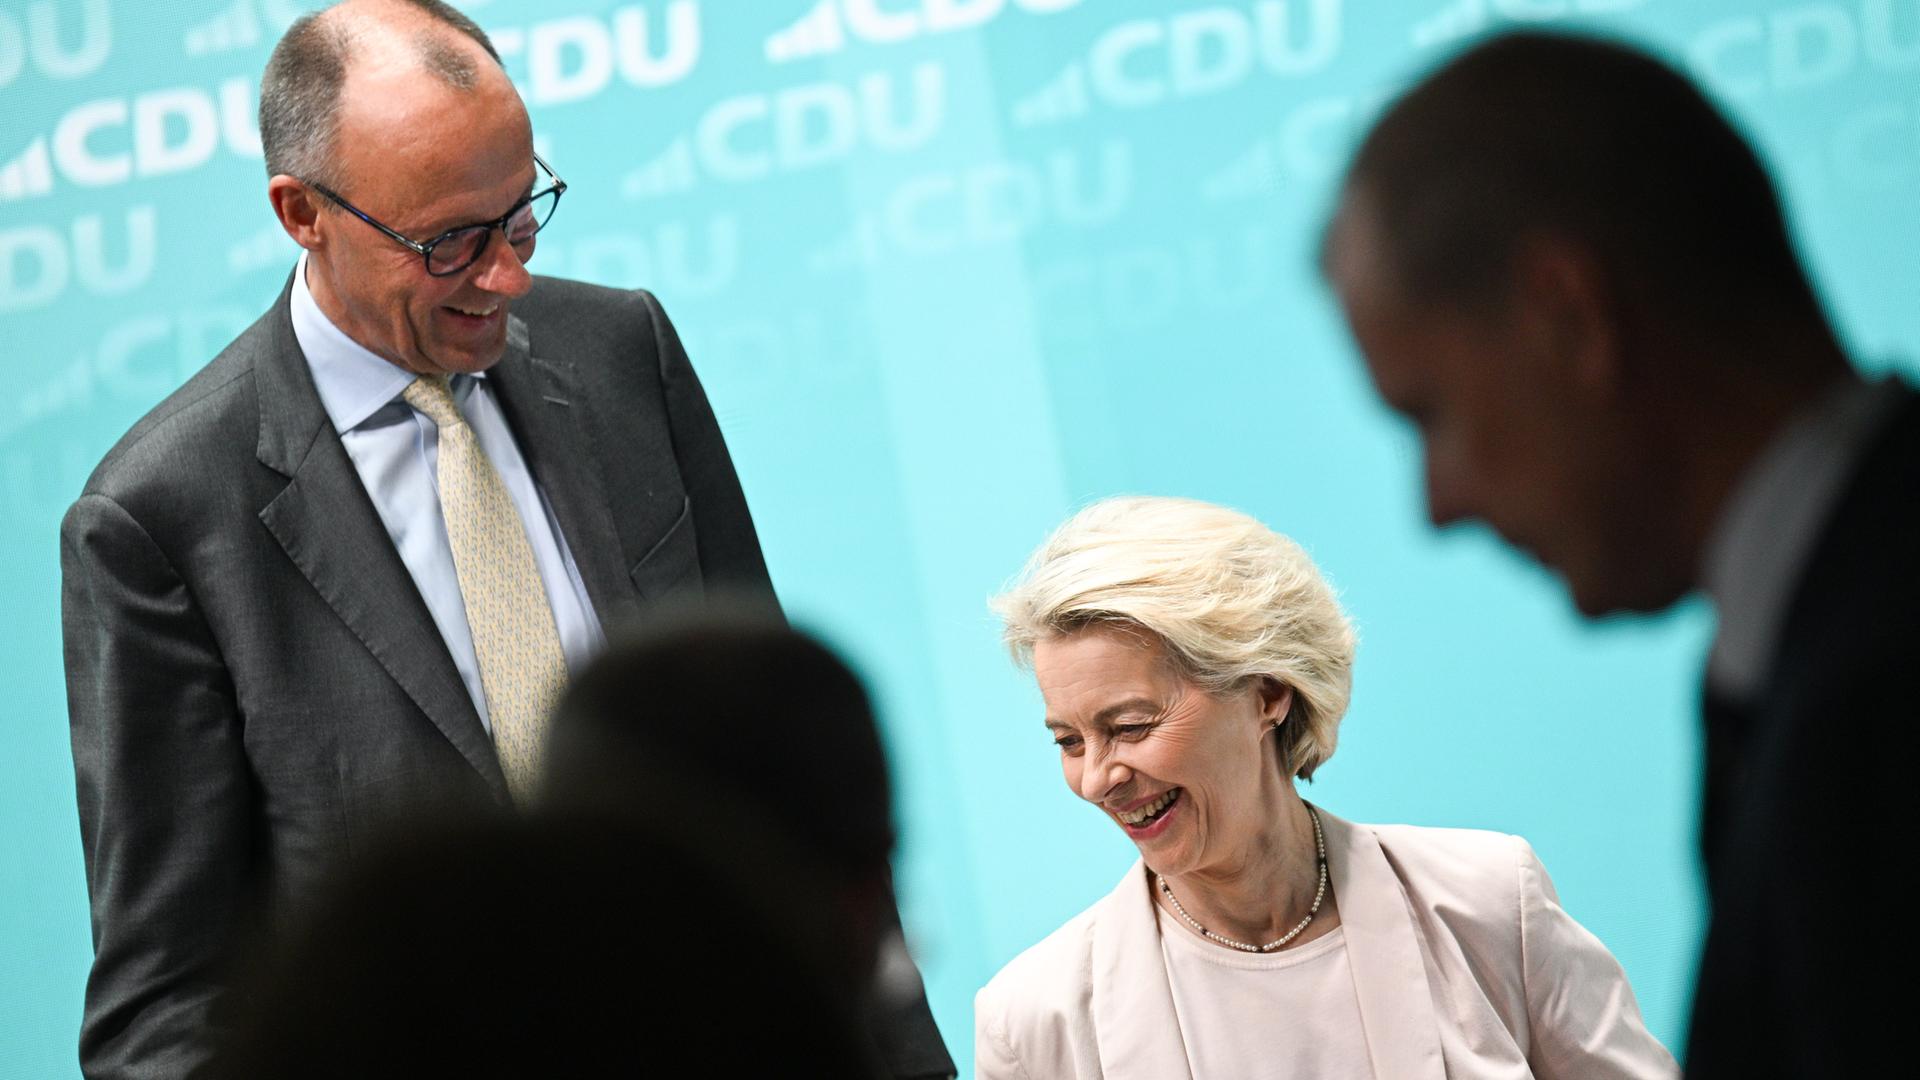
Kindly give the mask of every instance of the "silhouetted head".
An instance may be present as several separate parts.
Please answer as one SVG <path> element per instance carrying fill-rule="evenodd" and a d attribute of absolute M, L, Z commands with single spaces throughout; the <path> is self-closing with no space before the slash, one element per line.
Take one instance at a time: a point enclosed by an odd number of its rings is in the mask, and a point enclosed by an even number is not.
<path fill-rule="evenodd" d="M 847 948 L 849 974 L 863 983 L 871 973 L 881 938 L 894 920 L 889 861 L 895 843 L 886 757 L 868 698 L 858 678 L 824 646 L 778 621 L 702 613 L 667 620 L 611 647 L 572 686 L 555 719 L 549 743 L 546 789 L 551 806 L 630 814 L 651 822 L 674 822 L 680 811 L 651 778 L 666 775 L 672 783 L 721 797 L 739 812 L 742 831 L 760 831 L 791 860 L 816 875 Z"/>
<path fill-rule="evenodd" d="M 1563 575 L 1585 613 L 1663 608 L 1694 585 L 1703 543 L 1728 486 L 1790 402 L 1844 370 L 1843 359 L 1794 250 L 1772 182 L 1748 143 L 1689 80 L 1659 60 L 1621 44 L 1554 33 L 1514 32 L 1487 39 L 1446 63 L 1389 107 L 1355 154 L 1320 259 L 1382 397 L 1418 427 L 1425 447 L 1428 508 L 1435 524 L 1478 518 Z"/>
<path fill-rule="evenodd" d="M 620 818 L 571 817 L 481 821 L 432 828 L 363 857 L 335 878 L 241 989 L 219 1075 L 236 1077 L 445 1076 L 748 1076 L 785 1074 L 799 1061 L 823 1075 L 875 1076 L 878 1066 L 854 996 L 824 969 L 782 893 L 790 884 L 773 865 L 742 875 L 714 856 L 730 839 L 684 826 L 668 831 Z"/>

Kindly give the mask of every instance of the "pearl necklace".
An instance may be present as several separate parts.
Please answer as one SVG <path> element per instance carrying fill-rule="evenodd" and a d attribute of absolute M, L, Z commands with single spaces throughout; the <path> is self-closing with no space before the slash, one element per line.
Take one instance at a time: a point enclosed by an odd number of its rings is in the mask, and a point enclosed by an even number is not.
<path fill-rule="evenodd" d="M 1314 900 L 1305 918 L 1284 936 L 1264 945 L 1256 945 L 1233 940 L 1214 933 L 1196 921 L 1180 903 L 1163 876 L 1156 875 L 1160 889 L 1181 919 L 1204 937 L 1217 943 L 1241 951 L 1253 953 L 1267 953 L 1283 947 L 1299 935 L 1311 922 L 1320 908 L 1326 892 L 1329 875 L 1324 838 L 1319 817 L 1310 803 L 1306 808 L 1313 823 L 1318 867 L 1318 884 Z"/>

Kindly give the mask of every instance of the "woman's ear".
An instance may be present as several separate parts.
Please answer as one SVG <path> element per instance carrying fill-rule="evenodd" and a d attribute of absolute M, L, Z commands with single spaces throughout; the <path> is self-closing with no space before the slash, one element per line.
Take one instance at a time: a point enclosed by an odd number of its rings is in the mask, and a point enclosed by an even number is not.
<path fill-rule="evenodd" d="M 1263 676 L 1259 683 L 1259 692 L 1262 715 L 1269 726 L 1277 728 L 1290 714 L 1294 696 L 1292 688 L 1270 676 Z"/>

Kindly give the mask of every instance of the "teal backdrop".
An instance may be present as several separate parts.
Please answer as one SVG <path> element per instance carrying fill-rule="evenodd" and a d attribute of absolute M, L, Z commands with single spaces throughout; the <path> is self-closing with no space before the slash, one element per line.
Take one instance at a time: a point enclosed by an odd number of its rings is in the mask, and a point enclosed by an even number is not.
<path fill-rule="evenodd" d="M 1581 624 L 1550 579 L 1477 530 L 1433 534 L 1423 520 L 1415 442 L 1373 399 L 1310 258 L 1342 157 L 1384 97 L 1464 40 L 1502 22 L 1581 24 L 1649 44 L 1697 75 L 1755 139 L 1783 183 L 1801 246 L 1863 366 L 1913 371 L 1920 191 L 1920 0 L 472 0 L 530 106 L 540 149 L 572 186 L 533 261 L 536 271 L 658 292 L 716 403 L 787 608 L 852 656 L 876 689 L 898 778 L 904 917 L 939 1019 L 964 1072 L 971 1073 L 971 994 L 1004 962 L 1107 890 L 1131 861 L 1130 843 L 1064 786 L 1030 680 L 1007 663 L 984 603 L 1049 529 L 1087 499 L 1125 491 L 1196 496 L 1241 507 L 1304 542 L 1339 588 L 1362 633 L 1355 694 L 1338 753 L 1308 795 L 1347 818 L 1500 829 L 1533 841 L 1571 910 L 1625 963 L 1654 1032 L 1679 1049 L 1703 910 L 1694 857 L 1697 671 L 1712 622 L 1698 604 L 1663 618 Z M 297 0 L 0 0 L 0 632 L 9 705 L 0 735 L 0 1076 L 70 1077 L 90 940 L 61 677 L 56 530 L 60 516 L 110 442 L 273 301 L 296 255 L 269 212 L 253 114 L 259 72 Z"/>

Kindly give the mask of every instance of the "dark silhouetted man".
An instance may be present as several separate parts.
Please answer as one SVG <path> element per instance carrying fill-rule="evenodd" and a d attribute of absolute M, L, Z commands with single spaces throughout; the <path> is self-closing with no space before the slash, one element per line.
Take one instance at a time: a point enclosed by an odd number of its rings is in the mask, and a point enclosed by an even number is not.
<path fill-rule="evenodd" d="M 1424 446 L 1428 508 L 1435 525 L 1478 518 L 1560 575 L 1583 614 L 1661 610 L 1698 588 L 1712 599 L 1720 620 L 1706 679 L 1706 769 L 1702 835 L 1712 907 L 1686 1056 L 1690 1076 L 1873 1076 L 1909 1042 L 1900 1025 L 1907 995 L 1889 990 L 1914 970 L 1903 865 L 1915 816 L 1908 799 L 1916 713 L 1908 672 L 1920 629 L 1920 397 L 1893 380 L 1870 384 L 1854 372 L 1794 251 L 1772 183 L 1750 147 L 1693 85 L 1666 65 L 1628 47 L 1571 36 L 1516 32 L 1475 45 L 1390 106 L 1355 154 L 1321 257 L 1381 397 L 1417 427 Z"/>
<path fill-rule="evenodd" d="M 780 851 L 780 902 L 791 908 L 792 921 L 828 958 L 828 974 L 857 999 L 884 1037 L 878 1046 L 893 1076 L 948 1076 L 954 1068 L 938 1037 L 916 969 L 903 951 L 889 867 L 895 841 L 888 766 L 868 696 L 856 676 L 823 645 L 775 621 L 713 612 L 663 620 L 645 633 L 613 645 L 575 684 L 554 723 L 547 789 L 554 812 L 625 815 L 655 827 L 686 818 L 673 792 L 693 786 L 699 801 L 735 818 L 718 824 L 742 835 L 766 835 Z M 763 860 L 747 852 L 719 851 L 740 873 L 752 875 Z"/>
<path fill-rule="evenodd" d="M 313 907 L 244 987 L 235 1037 L 224 1051 L 220 1077 L 299 1080 L 357 1076 L 429 1077 L 696 1077 L 816 1076 L 868 1080 L 885 1077 L 852 993 L 834 978 L 804 924 L 811 913 L 791 901 L 809 890 L 776 849 L 711 820 L 729 817 L 718 798 L 676 789 L 670 776 L 654 786 L 664 801 L 649 822 L 632 817 L 536 816 L 524 821 L 477 820 L 417 830 L 370 854 L 322 889 Z"/>

